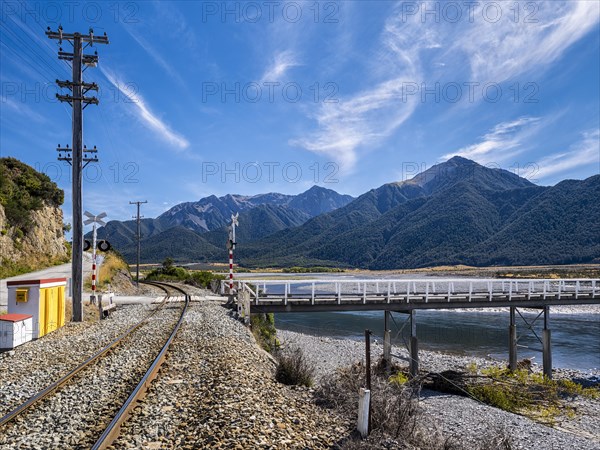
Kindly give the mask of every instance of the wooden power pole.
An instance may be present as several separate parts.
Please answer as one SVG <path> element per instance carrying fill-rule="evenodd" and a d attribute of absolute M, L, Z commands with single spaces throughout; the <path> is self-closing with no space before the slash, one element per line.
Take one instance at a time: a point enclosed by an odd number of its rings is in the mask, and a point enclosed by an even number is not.
<path fill-rule="evenodd" d="M 72 148 L 58 146 L 59 159 L 69 162 L 72 166 L 72 206 L 73 212 L 72 241 L 72 285 L 73 321 L 82 322 L 82 301 L 83 279 L 82 273 L 83 247 L 82 187 L 82 170 L 88 162 L 98 162 L 95 146 L 91 151 L 82 145 L 83 139 L 83 109 L 90 104 L 98 105 L 99 101 L 96 97 L 86 97 L 87 91 L 99 89 L 95 83 L 84 83 L 82 79 L 83 66 L 88 67 L 97 67 L 98 59 L 97 51 L 92 55 L 83 54 L 83 50 L 96 44 L 109 44 L 106 33 L 102 36 L 95 36 L 91 27 L 88 34 L 74 33 L 64 33 L 60 25 L 57 31 L 51 31 L 49 26 L 46 34 L 49 38 L 58 40 L 61 46 L 64 40 L 72 45 L 72 52 L 63 51 L 60 46 L 57 58 L 72 62 L 72 81 L 55 80 L 59 87 L 70 89 L 71 95 L 55 95 L 62 102 L 69 102 L 72 107 Z"/>

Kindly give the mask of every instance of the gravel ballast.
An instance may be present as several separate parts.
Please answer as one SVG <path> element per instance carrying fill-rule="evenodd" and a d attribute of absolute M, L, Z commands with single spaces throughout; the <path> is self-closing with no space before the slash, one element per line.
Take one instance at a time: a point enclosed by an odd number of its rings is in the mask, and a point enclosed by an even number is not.
<path fill-rule="evenodd" d="M 37 404 L 2 428 L 0 439 L 0 448 L 88 448 L 92 446 L 145 372 L 168 337 L 181 312 L 181 302 L 175 303 L 168 302 L 166 305 L 104 357 L 83 370 L 74 378 L 48 398 Z M 37 384 L 45 386 L 56 380 L 58 376 L 47 377 L 37 373 Z M 141 316 L 131 315 L 133 311 L 129 308 L 128 321 L 137 322 Z M 18 382 L 11 386 L 10 391 L 24 392 L 17 386 Z"/>
<path fill-rule="evenodd" d="M 41 338 L 17 347 L 12 351 L 0 353 L 0 415 L 1 416 L 24 401 L 49 384 L 67 373 L 124 332 L 152 310 L 152 306 L 129 305 L 121 306 L 106 320 L 99 322 L 71 322 L 53 332 L 46 335 Z"/>
<path fill-rule="evenodd" d="M 144 402 L 136 408 L 135 413 L 124 426 L 114 448 L 181 448 L 186 449 L 209 448 L 247 449 L 252 448 L 330 448 L 340 439 L 350 434 L 354 423 L 322 409 L 312 403 L 311 389 L 281 385 L 274 380 L 274 362 L 268 354 L 258 347 L 248 329 L 230 317 L 219 301 L 206 301 L 192 305 L 178 334 L 177 338 L 158 379 L 154 382 Z"/>

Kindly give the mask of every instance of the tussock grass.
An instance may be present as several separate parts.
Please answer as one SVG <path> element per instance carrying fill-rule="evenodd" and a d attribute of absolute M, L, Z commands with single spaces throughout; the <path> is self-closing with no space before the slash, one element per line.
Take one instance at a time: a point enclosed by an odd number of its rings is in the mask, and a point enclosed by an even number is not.
<path fill-rule="evenodd" d="M 314 369 L 306 359 L 301 349 L 297 348 L 293 352 L 285 354 L 279 352 L 275 354 L 278 361 L 275 376 L 276 380 L 281 383 L 288 385 L 296 385 L 310 387 L 313 385 Z"/>

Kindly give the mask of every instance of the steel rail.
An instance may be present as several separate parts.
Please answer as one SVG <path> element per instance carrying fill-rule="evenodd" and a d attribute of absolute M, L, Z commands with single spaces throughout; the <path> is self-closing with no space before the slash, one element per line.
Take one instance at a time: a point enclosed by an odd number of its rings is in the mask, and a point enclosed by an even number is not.
<path fill-rule="evenodd" d="M 92 448 L 92 450 L 100 450 L 105 449 L 112 444 L 119 434 L 121 426 L 128 418 L 139 400 L 144 397 L 151 383 L 156 377 L 160 368 L 164 362 L 167 352 L 179 329 L 186 313 L 190 300 L 190 296 L 182 289 L 176 286 L 164 283 L 157 283 L 153 282 L 152 284 L 167 286 L 184 294 L 185 298 L 185 303 L 178 321 L 173 330 L 170 336 L 153 362 L 141 380 L 124 403 Z"/>
<path fill-rule="evenodd" d="M 166 288 L 156 285 L 166 292 L 165 297 L 158 307 L 136 324 L 127 329 L 122 335 L 116 338 L 107 345 L 95 353 L 76 367 L 70 371 L 58 380 L 51 384 L 5 415 L 0 420 L 0 428 L 10 422 L 23 413 L 35 404 L 46 398 L 55 391 L 63 386 L 81 371 L 89 366 L 105 355 L 111 350 L 117 346 L 132 333 L 144 324 L 161 309 L 166 303 L 170 296 Z"/>

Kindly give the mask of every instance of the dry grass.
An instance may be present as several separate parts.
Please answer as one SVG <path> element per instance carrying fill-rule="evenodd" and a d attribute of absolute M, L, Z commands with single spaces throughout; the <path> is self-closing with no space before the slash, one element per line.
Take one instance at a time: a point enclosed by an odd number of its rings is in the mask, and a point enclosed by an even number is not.
<path fill-rule="evenodd" d="M 405 373 L 396 373 L 388 377 L 378 364 L 372 368 L 371 399 L 371 435 L 366 439 L 361 439 L 357 434 L 339 443 L 342 449 L 382 449 L 386 448 L 409 449 L 419 448 L 434 450 L 462 450 L 467 448 L 475 450 L 510 450 L 512 446 L 507 434 L 502 430 L 491 429 L 485 436 L 481 436 L 479 447 L 465 446 L 454 437 L 445 435 L 438 431 L 427 429 L 420 425 L 422 413 L 418 405 L 421 386 L 419 379 L 406 382 Z M 317 404 L 325 408 L 330 408 L 349 418 L 356 418 L 359 389 L 365 386 L 365 367 L 361 364 L 356 364 L 350 367 L 337 371 L 334 375 L 324 378 L 315 393 Z"/>
<path fill-rule="evenodd" d="M 83 307 L 83 322 L 95 322 L 99 320 L 99 314 L 97 305 L 93 305 L 84 300 Z M 71 298 L 67 298 L 65 302 L 65 323 L 71 322 L 73 313 L 72 302 Z"/>
<path fill-rule="evenodd" d="M 110 251 L 105 254 L 104 260 L 98 269 L 96 285 L 98 289 L 106 289 L 118 272 L 123 271 L 129 275 L 129 267 L 122 257 L 114 252 Z M 91 276 L 85 280 L 85 289 L 91 289 Z"/>

